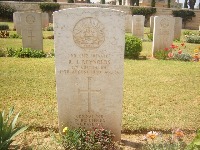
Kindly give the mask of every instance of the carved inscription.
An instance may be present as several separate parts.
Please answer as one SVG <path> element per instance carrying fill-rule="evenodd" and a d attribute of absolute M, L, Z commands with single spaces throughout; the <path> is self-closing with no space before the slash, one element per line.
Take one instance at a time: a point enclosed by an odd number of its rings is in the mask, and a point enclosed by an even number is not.
<path fill-rule="evenodd" d="M 102 90 L 95 90 L 91 89 L 91 77 L 88 77 L 88 83 L 87 84 L 88 88 L 86 90 L 78 89 L 78 93 L 80 94 L 83 93 L 87 93 L 88 97 L 88 112 L 91 112 L 91 97 L 92 99 L 91 94 L 94 93 L 98 93 Z"/>
<path fill-rule="evenodd" d="M 35 21 L 35 17 L 34 16 L 30 14 L 31 15 L 27 15 L 26 18 L 26 22 L 29 24 L 33 24 Z"/>
<path fill-rule="evenodd" d="M 79 75 L 77 74 L 92 76 L 92 75 L 107 74 L 119 74 L 119 72 L 118 70 L 114 70 L 111 68 L 110 67 L 111 63 L 113 63 L 110 59 L 110 54 L 100 54 L 94 53 L 90 54 L 90 53 L 77 54 L 73 53 L 75 54 L 69 54 L 68 59 L 68 69 L 58 71 L 62 74 L 66 74 Z"/>
<path fill-rule="evenodd" d="M 102 23 L 98 20 L 94 18 L 90 17 L 88 17 L 83 19 L 82 19 L 76 23 L 76 24 L 73 30 L 73 38 L 76 45 L 83 49 L 89 49 L 87 50 L 94 49 L 95 49 L 99 47 L 103 44 L 105 38 L 104 31 L 104 27 Z"/>
<path fill-rule="evenodd" d="M 162 19 L 160 22 L 160 28 L 159 32 L 160 38 L 161 39 L 160 44 L 164 45 L 168 45 L 166 44 L 169 43 L 169 37 L 170 33 L 169 26 L 170 24 L 169 19 L 165 18 L 166 19 Z"/>
<path fill-rule="evenodd" d="M 85 114 L 80 114 L 75 117 L 75 120 L 74 120 L 77 126 L 86 128 L 97 127 L 99 125 L 103 125 L 104 122 L 105 124 L 105 120 L 103 115 L 95 113 L 83 113 Z"/>

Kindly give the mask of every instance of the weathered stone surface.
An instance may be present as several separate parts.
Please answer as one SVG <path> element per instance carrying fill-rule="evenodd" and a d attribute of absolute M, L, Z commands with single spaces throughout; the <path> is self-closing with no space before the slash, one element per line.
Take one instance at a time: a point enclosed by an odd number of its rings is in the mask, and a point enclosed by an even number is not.
<path fill-rule="evenodd" d="M 128 14 L 126 14 L 125 17 L 125 32 L 130 33 L 132 32 L 132 15 Z"/>
<path fill-rule="evenodd" d="M 152 55 L 154 55 L 155 51 L 160 50 L 164 50 L 165 48 L 169 48 L 169 46 L 173 43 L 174 33 L 174 27 L 175 21 L 174 17 L 166 16 L 155 16 L 154 21 L 154 28 L 155 30 L 153 32 L 153 42 L 152 51 Z"/>
<path fill-rule="evenodd" d="M 144 34 L 144 26 L 145 16 L 141 15 L 133 15 L 132 20 L 132 34 L 137 37 L 139 38 L 143 38 Z"/>
<path fill-rule="evenodd" d="M 37 50 L 42 50 L 43 48 L 43 41 L 42 28 L 41 17 L 41 13 L 31 12 L 25 12 L 20 14 L 21 17 L 22 37 L 23 48 L 31 48 Z"/>
<path fill-rule="evenodd" d="M 105 128 L 111 130 L 115 135 L 115 140 L 120 140 L 121 132 L 122 107 L 123 91 L 123 64 L 124 58 L 125 36 L 124 26 L 125 22 L 124 13 L 114 10 L 98 8 L 86 8 L 75 8 L 58 11 L 53 13 L 54 32 L 56 71 L 56 81 L 58 105 L 59 123 L 60 131 L 66 126 L 70 128 L 76 128 L 80 127 L 88 129 L 95 127 L 99 124 Z"/>
<path fill-rule="evenodd" d="M 48 13 L 42 13 L 42 28 L 44 28 L 48 26 L 49 24 L 49 17 Z"/>
<path fill-rule="evenodd" d="M 13 15 L 14 29 L 16 29 L 17 34 L 21 35 L 21 19 L 20 14 L 24 12 L 14 12 Z"/>
<path fill-rule="evenodd" d="M 174 32 L 174 39 L 180 39 L 181 35 L 182 23 L 182 18 L 180 17 L 174 17 L 175 19 Z"/>

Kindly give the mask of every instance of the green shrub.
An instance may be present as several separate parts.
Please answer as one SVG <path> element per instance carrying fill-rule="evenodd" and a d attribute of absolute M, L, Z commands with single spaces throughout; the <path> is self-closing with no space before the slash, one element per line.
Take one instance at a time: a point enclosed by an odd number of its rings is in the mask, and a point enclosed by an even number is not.
<path fill-rule="evenodd" d="M 156 8 L 149 8 L 143 7 L 135 8 L 131 7 L 132 16 L 133 15 L 144 15 L 146 17 L 150 16 L 155 13 L 156 13 Z"/>
<path fill-rule="evenodd" d="M 185 28 L 186 23 L 192 20 L 193 19 L 191 18 L 196 16 L 194 11 L 186 10 L 172 10 L 172 13 L 174 17 L 181 17 Z"/>
<path fill-rule="evenodd" d="M 200 36 L 196 35 L 188 35 L 190 36 L 186 36 L 186 41 L 187 43 L 191 43 L 200 44 Z"/>
<path fill-rule="evenodd" d="M 95 128 L 92 130 L 91 131 L 80 128 L 76 129 L 68 129 L 66 126 L 63 130 L 63 134 L 61 136 L 61 142 L 65 149 L 72 150 L 115 150 L 116 148 L 115 144 L 113 140 L 114 136 L 112 132 L 104 129 L 102 128 Z"/>
<path fill-rule="evenodd" d="M 46 54 L 41 50 L 35 50 L 28 48 L 21 48 L 17 49 L 9 48 L 7 50 L 7 57 L 13 57 L 28 58 L 39 58 L 46 57 Z"/>
<path fill-rule="evenodd" d="M 0 24 L 0 30 L 8 30 L 9 28 L 10 27 L 6 24 Z"/>
<path fill-rule="evenodd" d="M 13 8 L 8 5 L 4 4 L 0 4 L 0 18 L 5 19 L 9 21 L 12 21 L 13 19 L 13 14 L 15 11 Z"/>
<path fill-rule="evenodd" d="M 16 124 L 19 114 L 19 112 L 11 121 L 11 117 L 14 111 L 14 107 L 12 107 L 7 115 L 6 113 L 5 115 L 4 111 L 0 112 L 0 150 L 8 150 L 8 149 L 10 145 L 14 140 L 13 140 L 16 136 L 25 131 L 28 127 L 26 126 L 21 126 L 17 127 Z"/>
<path fill-rule="evenodd" d="M 56 11 L 60 9 L 60 4 L 58 3 L 40 3 L 39 6 L 43 13 L 44 12 L 52 12 Z"/>
<path fill-rule="evenodd" d="M 125 58 L 134 59 L 138 59 L 141 51 L 142 51 L 142 41 L 138 38 L 131 35 L 126 35 L 125 40 Z"/>

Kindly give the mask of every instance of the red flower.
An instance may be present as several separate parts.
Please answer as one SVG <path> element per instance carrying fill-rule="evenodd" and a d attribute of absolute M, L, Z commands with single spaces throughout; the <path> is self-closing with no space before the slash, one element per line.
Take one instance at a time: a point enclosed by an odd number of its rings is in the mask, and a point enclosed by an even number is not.
<path fill-rule="evenodd" d="M 173 53 L 171 52 L 169 52 L 168 55 L 169 58 L 172 58 L 173 57 Z"/>
<path fill-rule="evenodd" d="M 181 43 L 181 46 L 184 46 L 185 44 L 186 43 Z"/>
<path fill-rule="evenodd" d="M 179 49 L 178 54 L 181 54 L 182 52 L 182 50 L 180 50 Z"/>
<path fill-rule="evenodd" d="M 165 51 L 168 51 L 169 49 L 170 48 L 165 48 Z"/>
<path fill-rule="evenodd" d="M 170 47 L 173 49 L 176 48 L 176 47 L 173 43 Z"/>

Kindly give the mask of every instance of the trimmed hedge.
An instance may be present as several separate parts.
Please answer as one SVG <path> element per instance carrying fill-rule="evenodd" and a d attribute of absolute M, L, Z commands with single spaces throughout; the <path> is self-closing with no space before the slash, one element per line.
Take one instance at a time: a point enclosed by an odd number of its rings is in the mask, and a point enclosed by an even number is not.
<path fill-rule="evenodd" d="M 142 43 L 141 39 L 138 38 L 131 35 L 126 35 L 125 38 L 125 58 L 134 59 L 138 59 L 141 51 L 142 51 Z"/>

